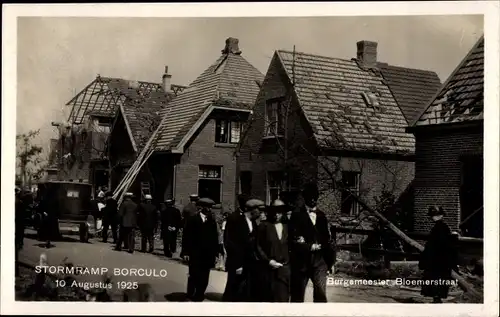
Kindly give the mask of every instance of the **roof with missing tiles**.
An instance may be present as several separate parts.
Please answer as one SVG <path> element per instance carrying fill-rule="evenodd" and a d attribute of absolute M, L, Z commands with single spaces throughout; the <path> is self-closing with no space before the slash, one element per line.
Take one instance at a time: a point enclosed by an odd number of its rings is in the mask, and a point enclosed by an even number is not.
<path fill-rule="evenodd" d="M 482 120 L 484 115 L 484 37 L 481 37 L 450 76 L 434 98 L 428 102 L 428 106 L 414 123 L 414 126 L 424 126 L 467 121 Z"/>
<path fill-rule="evenodd" d="M 378 63 L 377 65 L 386 83 L 392 92 L 408 123 L 413 122 L 416 118 L 424 109 L 441 86 L 440 80 L 437 74 L 432 71 L 422 70 L 390 65 L 383 63 Z"/>
<path fill-rule="evenodd" d="M 295 90 L 300 104 L 314 132 L 315 137 L 319 146 L 346 150 L 402 154 L 410 154 L 414 152 L 415 141 L 413 135 L 404 132 L 407 122 L 396 100 L 379 71 L 361 68 L 356 60 L 349 60 L 281 50 L 276 52 L 290 79 L 295 78 Z"/>
<path fill-rule="evenodd" d="M 207 108 L 222 99 L 226 101 L 225 106 L 231 108 L 238 108 L 245 107 L 249 110 L 253 105 L 259 91 L 259 84 L 263 79 L 263 74 L 242 57 L 241 53 L 237 47 L 239 41 L 231 38 L 226 41 L 226 47 L 221 56 L 200 75 L 182 92 L 170 102 L 166 108 L 162 110 L 163 122 L 156 138 L 155 150 L 159 151 L 172 149 L 178 146 L 180 142 L 196 122 L 200 119 Z M 235 43 L 235 49 L 227 49 L 228 41 Z"/>

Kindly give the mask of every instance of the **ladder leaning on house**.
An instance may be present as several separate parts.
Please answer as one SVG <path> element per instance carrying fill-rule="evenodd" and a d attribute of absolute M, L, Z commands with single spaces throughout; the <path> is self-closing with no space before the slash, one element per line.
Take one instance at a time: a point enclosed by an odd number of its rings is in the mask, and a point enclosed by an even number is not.
<path fill-rule="evenodd" d="M 144 147 L 134 163 L 119 184 L 115 190 L 113 194 L 113 199 L 117 200 L 119 206 L 123 200 L 125 194 L 129 189 L 132 185 L 143 166 L 148 160 L 155 150 L 155 148 L 157 141 L 157 136 L 159 132 L 162 128 L 164 124 L 166 118 L 169 114 L 171 110 L 171 106 L 163 117 L 159 125 L 150 138 Z"/>

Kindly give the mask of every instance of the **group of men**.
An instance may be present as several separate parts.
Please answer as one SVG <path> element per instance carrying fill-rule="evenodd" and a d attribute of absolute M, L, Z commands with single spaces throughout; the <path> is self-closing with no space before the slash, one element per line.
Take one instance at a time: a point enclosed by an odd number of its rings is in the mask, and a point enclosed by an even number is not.
<path fill-rule="evenodd" d="M 316 185 L 308 185 L 302 193 L 304 204 L 290 213 L 291 207 L 280 200 L 273 201 L 270 206 L 265 206 L 263 201 L 239 195 L 238 199 L 239 209 L 228 216 L 223 233 L 223 241 L 219 237 L 219 227 L 212 213 L 213 200 L 201 197 L 196 204 L 197 211 L 188 217 L 185 224 L 181 254 L 189 264 L 187 298 L 193 301 L 203 301 L 209 279 L 210 269 L 214 267 L 217 258 L 220 254 L 227 253 L 226 268 L 228 275 L 223 300 L 230 302 L 303 302 L 307 283 L 311 279 L 314 287 L 313 294 L 314 302 L 326 302 L 326 278 L 335 261 L 335 253 L 331 243 L 326 215 L 316 207 L 319 193 Z"/>
<path fill-rule="evenodd" d="M 103 242 L 107 242 L 109 229 L 111 229 L 113 238 L 117 251 L 121 251 L 123 246 L 129 253 L 133 253 L 135 249 L 135 243 L 136 229 L 139 229 L 141 236 L 141 251 L 152 253 L 154 250 L 155 241 L 154 237 L 159 223 L 164 247 L 164 252 L 167 257 L 171 257 L 176 250 L 177 242 L 177 236 L 182 224 L 180 211 L 176 208 L 173 200 L 167 200 L 158 207 L 153 203 L 152 196 L 148 194 L 144 196 L 144 201 L 138 204 L 134 200 L 134 195 L 131 193 L 126 193 L 123 201 L 118 209 L 116 201 L 112 198 L 112 194 L 106 194 L 104 199 L 105 203 L 102 209 L 103 227 L 102 236 Z"/>

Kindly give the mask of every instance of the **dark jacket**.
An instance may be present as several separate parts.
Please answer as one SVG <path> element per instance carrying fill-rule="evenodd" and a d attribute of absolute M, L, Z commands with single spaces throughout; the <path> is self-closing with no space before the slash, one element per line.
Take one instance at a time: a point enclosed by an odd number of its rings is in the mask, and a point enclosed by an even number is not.
<path fill-rule="evenodd" d="M 151 203 L 141 203 L 138 207 L 138 213 L 137 211 L 138 221 L 138 225 L 141 231 L 154 231 L 157 227 L 159 218 L 158 211 L 155 205 Z"/>
<path fill-rule="evenodd" d="M 161 230 L 164 231 L 168 231 L 168 227 L 174 227 L 178 230 L 182 225 L 182 219 L 180 210 L 174 206 L 167 206 L 161 213 L 160 215 L 161 219 Z"/>
<path fill-rule="evenodd" d="M 289 296 L 290 274 L 288 228 L 287 224 L 283 224 L 282 238 L 279 239 L 275 225 L 276 224 L 265 221 L 258 226 L 256 237 L 256 246 L 259 264 L 261 278 L 260 279 L 259 297 L 260 301 L 268 302 L 283 301 L 288 301 Z M 272 268 L 269 263 L 272 259 L 284 265 L 280 268 Z"/>
<path fill-rule="evenodd" d="M 198 213 L 198 210 L 195 203 L 191 202 L 184 207 L 182 213 L 182 217 L 184 221 L 184 223 L 186 223 L 188 219 Z"/>
<path fill-rule="evenodd" d="M 289 234 L 291 250 L 291 258 L 292 266 L 299 270 L 306 270 L 309 266 L 316 267 L 326 264 L 328 270 L 334 263 L 334 253 L 330 238 L 330 233 L 328 227 L 328 223 L 325 213 L 318 209 L 316 211 L 316 225 L 313 224 L 305 207 L 301 207 L 298 211 L 293 213 L 289 221 Z M 311 251 L 311 246 L 316 243 L 321 244 L 322 249 L 318 251 Z M 305 243 L 299 243 L 298 240 L 301 236 L 304 239 Z"/>
<path fill-rule="evenodd" d="M 185 256 L 189 256 L 189 264 L 206 268 L 213 268 L 215 265 L 216 259 L 219 253 L 219 248 L 217 226 L 216 222 L 212 217 L 208 216 L 206 221 L 204 222 L 199 214 L 197 214 L 187 219 L 183 234 L 182 247 L 182 254 Z"/>
<path fill-rule="evenodd" d="M 436 222 L 431 231 L 420 258 L 419 267 L 423 271 L 423 280 L 450 280 L 452 269 L 455 269 L 457 265 L 458 256 L 455 242 L 448 226 L 443 220 L 441 220 Z M 423 284 L 421 294 L 425 296 L 434 297 L 446 298 L 448 294 L 449 286 L 442 283 L 439 285 L 430 285 L 430 282 L 428 286 Z"/>
<path fill-rule="evenodd" d="M 117 202 L 116 200 L 112 198 L 108 198 L 106 201 L 106 205 L 104 209 L 103 215 L 103 219 L 109 221 L 116 221 L 116 220 L 118 213 L 118 209 Z"/>
<path fill-rule="evenodd" d="M 224 233 L 224 242 L 227 255 L 226 266 L 227 270 L 236 270 L 247 265 L 252 265 L 257 259 L 255 249 L 255 234 L 257 227 L 255 221 L 252 221 L 253 229 L 251 233 L 244 215 L 240 213 L 233 213 L 228 216 Z"/>
<path fill-rule="evenodd" d="M 137 204 L 135 203 L 130 199 L 125 199 L 122 203 L 119 210 L 120 222 L 121 226 L 125 227 L 126 228 L 135 228 L 137 225 Z"/>
<path fill-rule="evenodd" d="M 15 198 L 15 236 L 16 246 L 18 247 L 22 246 L 24 238 L 25 225 L 26 217 L 26 209 L 24 205 L 22 200 L 16 195 Z"/>

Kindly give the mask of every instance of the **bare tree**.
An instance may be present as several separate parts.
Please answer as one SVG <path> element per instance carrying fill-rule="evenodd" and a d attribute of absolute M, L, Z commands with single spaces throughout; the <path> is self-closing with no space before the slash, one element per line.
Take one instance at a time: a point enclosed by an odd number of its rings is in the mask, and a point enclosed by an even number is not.
<path fill-rule="evenodd" d="M 18 134 L 16 137 L 17 155 L 17 166 L 20 171 L 21 182 L 23 186 L 31 186 L 32 181 L 38 181 L 43 175 L 46 163 L 44 157 L 42 156 L 43 148 L 37 145 L 34 145 L 34 140 L 39 134 L 41 130 L 30 130 L 29 132 L 22 134 Z"/>

